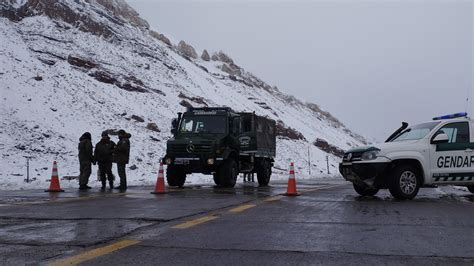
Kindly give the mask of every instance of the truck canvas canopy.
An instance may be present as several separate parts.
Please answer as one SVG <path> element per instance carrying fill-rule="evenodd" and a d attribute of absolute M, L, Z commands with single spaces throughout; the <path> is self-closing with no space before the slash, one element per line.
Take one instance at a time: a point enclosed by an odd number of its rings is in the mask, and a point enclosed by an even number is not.
<path fill-rule="evenodd" d="M 241 152 L 246 153 L 256 153 L 256 155 L 275 156 L 276 138 L 276 125 L 275 121 L 261 116 L 258 116 L 254 113 L 238 113 L 241 117 L 241 124 L 242 132 L 240 136 L 241 148 Z"/>

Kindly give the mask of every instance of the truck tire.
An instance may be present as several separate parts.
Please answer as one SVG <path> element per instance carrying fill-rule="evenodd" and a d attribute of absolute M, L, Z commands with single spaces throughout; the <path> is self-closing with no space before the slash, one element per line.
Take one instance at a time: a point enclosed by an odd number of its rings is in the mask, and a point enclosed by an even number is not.
<path fill-rule="evenodd" d="M 260 164 L 257 167 L 256 174 L 257 172 L 257 179 L 260 187 L 261 186 L 267 186 L 269 183 L 272 172 L 272 168 L 271 163 L 267 160 L 262 160 Z"/>
<path fill-rule="evenodd" d="M 186 178 L 186 174 L 183 170 L 176 167 L 172 165 L 169 165 L 166 170 L 167 176 L 166 175 L 167 181 L 169 186 L 174 186 L 182 188 L 184 185 Z"/>
<path fill-rule="evenodd" d="M 216 177 L 215 182 L 217 178 L 216 186 L 217 185 L 225 187 L 234 187 L 236 183 L 239 172 L 237 163 L 232 159 L 228 159 L 221 165 L 216 173 Z"/>
<path fill-rule="evenodd" d="M 474 193 L 474 185 L 471 185 L 467 186 L 467 189 L 472 193 Z"/>
<path fill-rule="evenodd" d="M 414 166 L 408 165 L 398 165 L 394 170 L 389 178 L 389 190 L 392 196 L 397 199 L 401 200 L 405 200 L 412 199 L 416 196 L 419 190 L 420 186 L 420 182 L 419 171 Z"/>
<path fill-rule="evenodd" d="M 378 188 L 373 188 L 366 185 L 358 185 L 360 184 L 353 183 L 353 187 L 354 189 L 359 195 L 364 196 L 373 196 L 377 194 L 379 190 Z"/>

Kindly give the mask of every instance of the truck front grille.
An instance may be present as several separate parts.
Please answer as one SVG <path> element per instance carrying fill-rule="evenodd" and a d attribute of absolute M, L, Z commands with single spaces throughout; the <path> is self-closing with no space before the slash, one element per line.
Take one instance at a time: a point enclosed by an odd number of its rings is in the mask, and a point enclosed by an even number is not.
<path fill-rule="evenodd" d="M 361 160 L 361 157 L 363 152 L 353 152 L 351 153 L 345 153 L 343 157 L 343 160 L 344 162 L 359 161 Z"/>
<path fill-rule="evenodd" d="M 192 147 L 190 146 L 191 144 L 174 144 L 169 147 L 169 149 L 172 153 L 181 154 L 201 153 L 209 153 L 213 150 L 211 145 L 199 144 L 192 144 Z"/>

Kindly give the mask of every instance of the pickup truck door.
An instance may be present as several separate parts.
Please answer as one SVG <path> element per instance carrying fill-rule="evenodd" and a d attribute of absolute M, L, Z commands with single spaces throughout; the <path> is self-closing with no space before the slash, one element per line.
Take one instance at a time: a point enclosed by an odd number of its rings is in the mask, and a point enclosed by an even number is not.
<path fill-rule="evenodd" d="M 446 124 L 439 129 L 431 136 L 431 140 L 440 133 L 444 133 L 448 135 L 449 139 L 449 143 L 435 144 L 431 144 L 430 152 L 431 162 L 432 183 L 435 184 L 449 183 L 454 184 L 461 184 L 469 182 L 474 182 L 474 143 L 470 138 L 470 133 L 469 122 L 455 122 Z"/>

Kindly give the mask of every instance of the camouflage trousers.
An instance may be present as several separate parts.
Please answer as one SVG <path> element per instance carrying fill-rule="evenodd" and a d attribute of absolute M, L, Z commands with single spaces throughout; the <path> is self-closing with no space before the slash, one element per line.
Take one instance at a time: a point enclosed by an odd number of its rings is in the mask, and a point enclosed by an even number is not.
<path fill-rule="evenodd" d="M 90 160 L 86 162 L 80 162 L 80 167 L 79 184 L 80 186 L 84 186 L 88 185 L 88 184 L 92 169 Z"/>
<path fill-rule="evenodd" d="M 117 162 L 117 166 L 118 174 L 120 178 L 120 187 L 125 188 L 127 187 L 126 170 L 126 164 L 118 163 Z"/>

